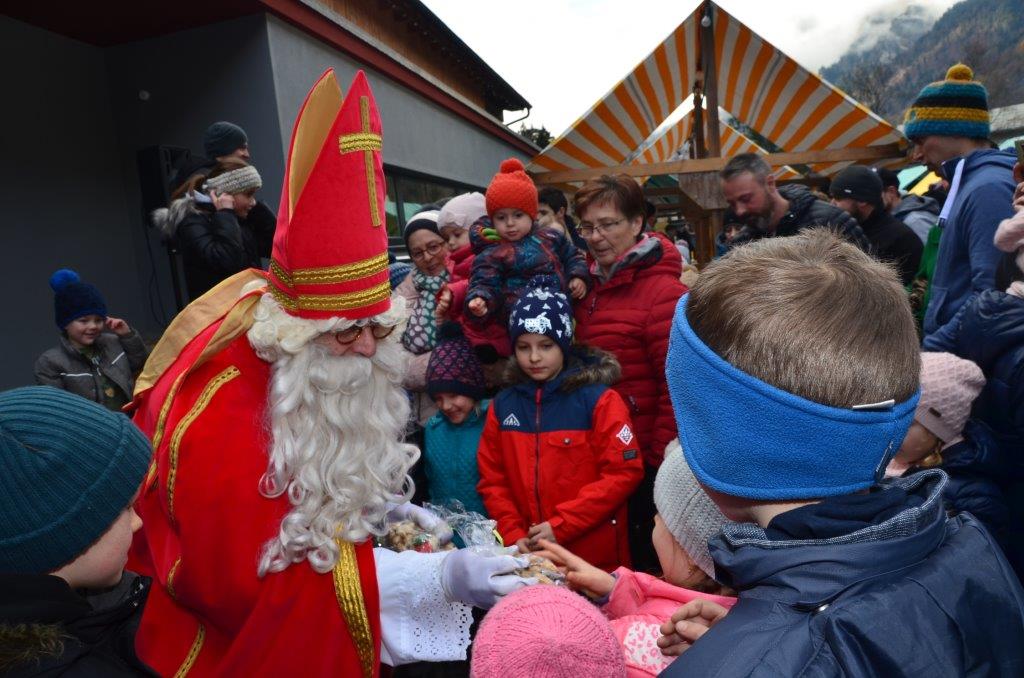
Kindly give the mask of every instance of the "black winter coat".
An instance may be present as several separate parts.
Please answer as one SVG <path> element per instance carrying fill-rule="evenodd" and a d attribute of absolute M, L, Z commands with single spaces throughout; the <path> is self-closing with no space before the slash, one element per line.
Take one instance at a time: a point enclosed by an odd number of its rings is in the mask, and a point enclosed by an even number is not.
<path fill-rule="evenodd" d="M 990 535 L 969 513 L 947 518 L 941 498 L 946 479 L 942 471 L 932 470 L 887 482 L 884 487 L 906 491 L 903 507 L 882 521 L 829 538 L 769 540 L 766 531 L 753 524 L 732 523 L 708 543 L 719 580 L 739 591 L 736 606 L 660 675 L 672 677 L 699 676 L 725 678 L 752 676 L 936 677 L 941 676 L 1014 677 L 1024 675 L 1024 591 Z"/>
<path fill-rule="evenodd" d="M 842 209 L 818 199 L 804 186 L 797 184 L 792 184 L 779 187 L 779 194 L 789 202 L 789 209 L 776 226 L 773 235 L 779 237 L 795 235 L 808 228 L 823 227 L 828 228 L 866 252 L 870 250 L 870 244 L 863 231 L 855 219 Z M 730 244 L 731 248 L 759 239 L 768 235 L 754 226 L 747 225 Z"/>
<path fill-rule="evenodd" d="M 77 678 L 115 678 L 121 676 L 156 676 L 135 654 L 135 635 L 150 586 L 149 578 L 126 572 L 118 585 L 110 590 L 82 595 L 72 590 L 64 580 L 52 575 L 26 575 L 0 574 L 0 674 L 6 677 L 51 676 L 69 676 Z"/>
<path fill-rule="evenodd" d="M 871 253 L 879 259 L 896 265 L 903 285 L 907 286 L 912 282 L 918 270 L 924 246 L 921 240 L 910 227 L 881 208 L 875 208 L 870 216 L 860 224 L 865 235 L 871 244 Z"/>
<path fill-rule="evenodd" d="M 194 300 L 223 280 L 245 269 L 261 267 L 261 257 L 270 257 L 276 225 L 276 216 L 264 203 L 258 202 L 252 209 L 245 220 L 240 221 L 232 210 L 214 210 L 211 205 L 200 203 L 181 220 L 175 232 L 175 238 L 183 257 L 186 282 L 189 297 Z"/>

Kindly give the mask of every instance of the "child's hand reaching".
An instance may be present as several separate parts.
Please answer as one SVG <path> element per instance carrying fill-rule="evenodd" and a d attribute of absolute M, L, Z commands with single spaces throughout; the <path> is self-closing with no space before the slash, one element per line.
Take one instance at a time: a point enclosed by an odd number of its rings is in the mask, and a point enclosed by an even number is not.
<path fill-rule="evenodd" d="M 610 574 L 590 564 L 559 545 L 545 539 L 540 539 L 537 544 L 543 549 L 535 554 L 547 558 L 566 571 L 566 578 L 572 588 L 580 591 L 593 598 L 601 598 L 610 594 L 617 580 Z"/>
<path fill-rule="evenodd" d="M 726 616 L 728 609 L 707 599 L 697 598 L 679 608 L 672 616 L 670 620 L 661 625 L 662 636 L 656 641 L 664 656 L 678 656 L 686 650 L 714 625 Z"/>
<path fill-rule="evenodd" d="M 445 284 L 438 293 L 436 306 L 435 307 L 435 316 L 439 322 L 445 318 L 451 306 L 453 294 L 450 288 Z"/>
<path fill-rule="evenodd" d="M 545 521 L 529 528 L 528 532 L 531 548 L 536 551 L 539 547 L 539 540 L 546 540 L 550 542 L 557 542 L 551 526 L 549 522 Z"/>
<path fill-rule="evenodd" d="M 568 286 L 571 296 L 575 300 L 583 299 L 587 292 L 586 283 L 580 278 L 574 277 L 569 280 Z"/>
<path fill-rule="evenodd" d="M 131 333 L 131 329 L 125 320 L 108 316 L 105 322 L 106 328 L 114 333 L 118 336 L 126 336 Z"/>
<path fill-rule="evenodd" d="M 483 298 L 477 297 L 468 302 L 468 308 L 471 313 L 477 317 L 481 317 L 485 315 L 487 311 L 486 301 Z"/>

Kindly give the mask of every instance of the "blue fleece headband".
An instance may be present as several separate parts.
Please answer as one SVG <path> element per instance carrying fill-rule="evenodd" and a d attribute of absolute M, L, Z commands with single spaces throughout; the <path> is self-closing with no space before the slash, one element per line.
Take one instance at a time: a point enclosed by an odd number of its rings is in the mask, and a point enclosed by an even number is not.
<path fill-rule="evenodd" d="M 919 391 L 903 403 L 879 405 L 870 409 L 842 409 L 815 403 L 762 382 L 728 363 L 703 343 L 690 326 L 686 313 L 688 294 L 679 301 L 672 326 L 666 365 L 666 375 L 682 448 L 695 475 L 704 485 L 727 495 L 760 500 L 806 499 L 842 495 L 868 488 L 881 479 L 886 466 L 899 448 L 911 423 L 920 395 Z"/>

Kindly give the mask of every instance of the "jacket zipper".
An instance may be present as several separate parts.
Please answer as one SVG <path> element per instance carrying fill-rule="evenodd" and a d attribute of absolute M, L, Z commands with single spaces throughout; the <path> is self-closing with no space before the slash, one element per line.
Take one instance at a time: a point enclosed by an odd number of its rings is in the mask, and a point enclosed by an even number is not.
<path fill-rule="evenodd" d="M 543 522 L 543 514 L 541 506 L 540 477 L 540 436 L 541 414 L 541 404 L 542 388 L 537 388 L 535 398 L 535 491 L 538 515 L 538 523 Z"/>

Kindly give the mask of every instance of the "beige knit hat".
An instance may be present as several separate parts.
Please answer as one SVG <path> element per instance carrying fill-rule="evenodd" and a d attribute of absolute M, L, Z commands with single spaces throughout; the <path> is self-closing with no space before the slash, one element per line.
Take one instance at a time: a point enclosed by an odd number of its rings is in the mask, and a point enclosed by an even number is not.
<path fill-rule="evenodd" d="M 714 565 L 708 549 L 708 541 L 719 533 L 724 525 L 730 522 L 721 512 L 701 486 L 688 465 L 678 439 L 667 445 L 664 458 L 656 476 L 654 490 L 655 505 L 665 525 L 674 538 L 700 568 L 710 577 L 714 577 Z"/>
<path fill-rule="evenodd" d="M 969 417 L 972 405 L 987 381 L 982 371 L 975 363 L 948 353 L 926 352 L 922 354 L 921 387 L 921 397 L 915 412 L 914 419 L 942 441 L 947 447 L 961 440 L 961 433 Z"/>

